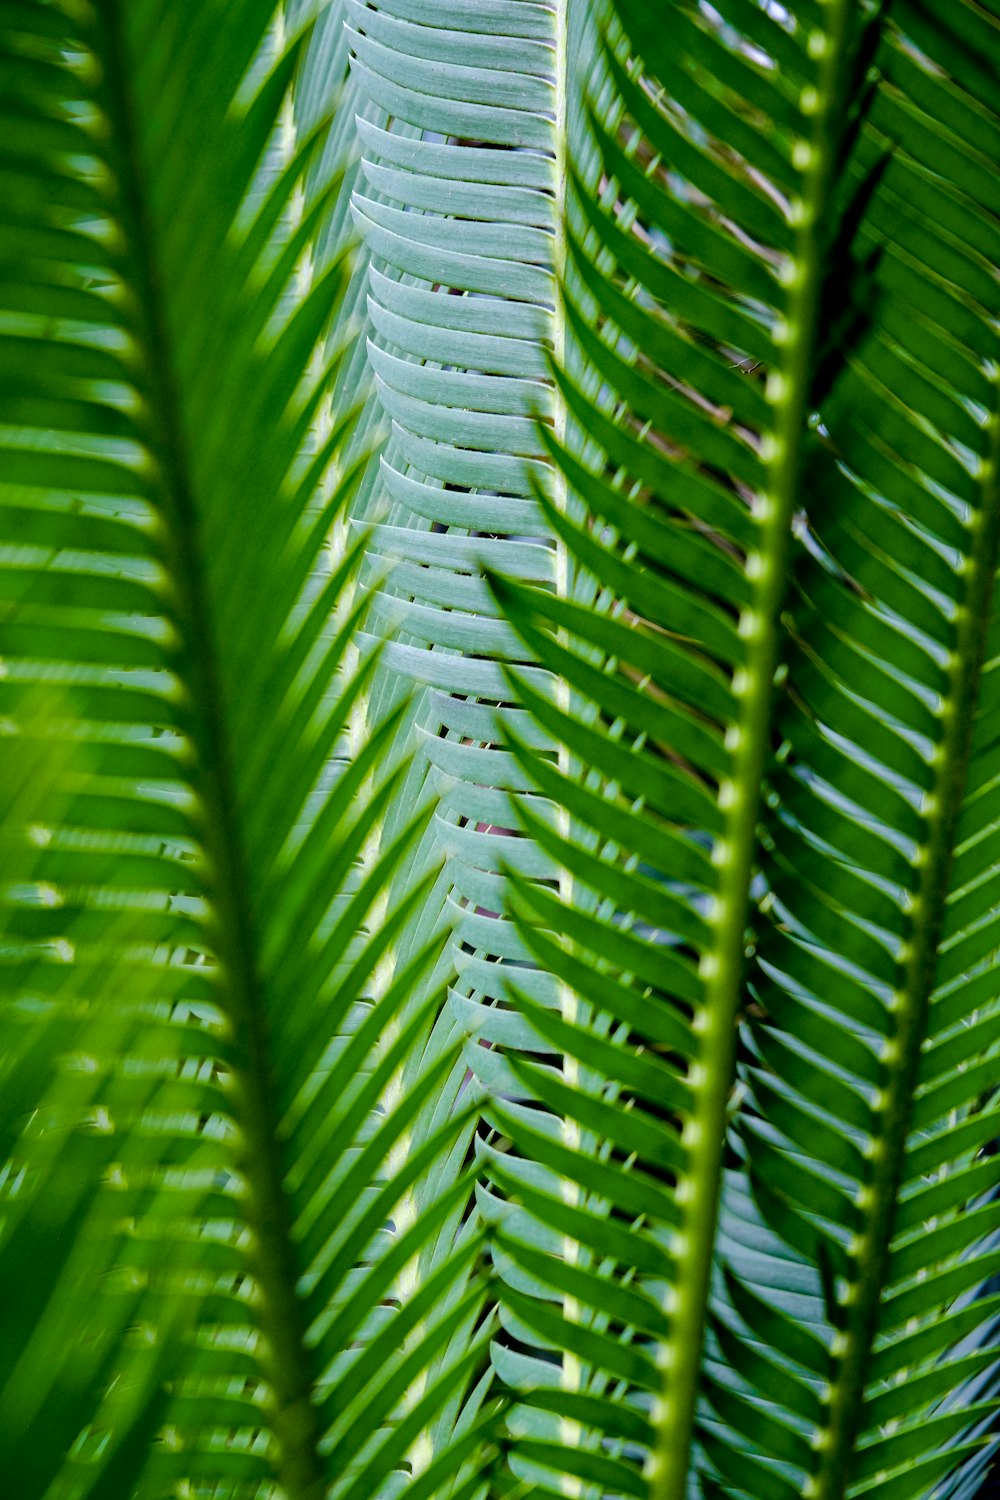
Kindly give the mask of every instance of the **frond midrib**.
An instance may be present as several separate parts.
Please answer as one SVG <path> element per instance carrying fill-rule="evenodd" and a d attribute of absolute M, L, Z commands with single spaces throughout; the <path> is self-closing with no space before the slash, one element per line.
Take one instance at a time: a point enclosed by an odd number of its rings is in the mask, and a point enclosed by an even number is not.
<path fill-rule="evenodd" d="M 234 1048 L 232 1095 L 240 1136 L 239 1169 L 246 1186 L 246 1214 L 253 1237 L 252 1260 L 274 1409 L 272 1421 L 279 1445 L 277 1471 L 290 1500 L 318 1500 L 325 1487 L 301 1304 L 296 1291 L 297 1276 L 289 1199 L 285 1192 L 263 999 L 255 958 L 258 948 L 247 876 L 223 686 L 213 645 L 214 629 L 199 541 L 199 527 L 182 412 L 175 381 L 153 234 L 142 185 L 149 178 L 141 159 L 121 6 L 116 0 L 97 11 L 105 59 L 104 95 L 120 154 L 119 190 L 127 244 L 131 245 L 137 308 L 148 363 L 145 376 L 153 453 L 162 473 L 161 495 L 165 516 L 162 542 L 172 595 L 173 617 L 181 641 L 177 669 L 188 694 L 187 715 L 211 893 L 210 934 L 223 983 L 221 1002 L 229 1020 Z"/>

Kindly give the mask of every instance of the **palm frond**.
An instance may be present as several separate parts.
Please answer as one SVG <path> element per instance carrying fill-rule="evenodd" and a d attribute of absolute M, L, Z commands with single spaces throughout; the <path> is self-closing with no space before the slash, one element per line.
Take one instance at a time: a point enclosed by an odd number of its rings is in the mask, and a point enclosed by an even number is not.
<path fill-rule="evenodd" d="M 550 1336 L 577 1359 L 579 1390 L 610 1393 L 645 1412 L 645 1435 L 624 1444 L 612 1418 L 575 1425 L 576 1441 L 518 1448 L 543 1485 L 558 1473 L 605 1492 L 678 1497 L 686 1491 L 730 1099 L 763 779 L 773 751 L 773 680 L 784 648 L 780 612 L 791 566 L 793 517 L 807 501 L 815 403 L 826 396 L 863 324 L 872 268 L 858 257 L 857 228 L 886 167 L 857 161 L 856 137 L 871 99 L 866 77 L 882 22 L 878 8 L 833 5 L 784 25 L 753 5 L 724 5 L 713 18 L 686 4 L 671 6 L 669 28 L 643 7 L 618 4 L 608 30 L 608 68 L 621 113 L 594 111 L 592 126 L 604 172 L 599 194 L 575 193 L 582 229 L 570 233 L 566 327 L 593 384 L 563 369 L 556 379 L 571 416 L 599 452 L 597 463 L 554 440 L 550 446 L 587 519 L 543 501 L 550 523 L 572 556 L 605 590 L 597 611 L 498 580 L 495 593 L 537 657 L 570 685 L 568 706 L 519 684 L 539 723 L 565 749 L 561 766 L 518 746 L 518 758 L 566 819 L 544 822 L 524 807 L 525 826 L 567 874 L 573 899 L 518 882 L 524 941 L 538 963 L 559 975 L 569 992 L 560 1016 L 524 996 L 521 1007 L 538 1034 L 572 1061 L 576 1092 L 530 1068 L 531 1091 L 570 1113 L 563 1141 L 541 1134 L 530 1109 L 497 1106 L 531 1173 L 499 1155 L 488 1166 L 498 1185 L 548 1225 L 546 1240 L 524 1240 L 514 1205 L 504 1245 L 563 1305 L 544 1314 Z M 530 1327 L 530 1302 L 520 1297 L 515 1308 Z"/>
<path fill-rule="evenodd" d="M 442 994 L 453 974 L 447 946 L 414 992 L 414 971 L 406 967 L 447 924 L 444 912 L 450 889 L 432 819 L 372 909 L 373 926 L 400 905 L 411 882 L 427 878 L 423 898 L 406 904 L 378 972 L 377 985 L 387 989 L 396 973 L 408 972 L 407 985 L 393 990 L 400 1017 L 389 1024 L 389 1033 L 418 1010 L 425 1016 L 421 1038 L 406 1064 L 389 1078 L 384 1099 L 389 1106 L 405 1097 L 423 1058 L 451 1051 L 454 1067 L 411 1123 L 407 1150 L 416 1151 L 468 1097 L 467 1067 L 456 1050 L 465 1036 L 449 1007 L 429 1009 L 426 997 Z M 453 1144 L 405 1194 L 385 1235 L 400 1242 L 396 1250 L 387 1249 L 384 1265 L 397 1264 L 393 1295 L 403 1304 L 399 1335 L 409 1361 L 424 1337 L 428 1285 L 448 1304 L 462 1299 L 477 1278 L 477 1234 L 469 1214 L 470 1189 L 463 1172 L 477 1118 L 468 1114 Z M 489 1372 L 454 1381 L 439 1399 L 423 1408 L 429 1420 L 410 1445 L 410 1475 L 389 1475 L 385 1493 L 421 1484 L 442 1495 L 481 1491 L 481 1428 L 489 1423 Z M 348 450 L 364 457 L 364 468 L 350 504 L 351 524 L 337 525 L 332 548 L 350 547 L 361 522 L 371 547 L 370 519 L 381 519 L 380 465 L 385 417 L 379 400 L 369 398 L 373 380 L 366 347 L 369 258 L 365 245 L 352 245 L 354 264 L 341 315 L 358 335 L 338 368 L 330 400 L 332 409 L 365 401 Z M 353 163 L 317 234 L 317 253 L 331 254 L 354 239 L 350 202 L 358 185 L 356 116 L 384 129 L 390 121 L 353 71 L 348 76 L 325 151 L 333 163 L 349 151 Z M 326 7 L 311 40 L 294 91 L 297 130 L 306 140 L 314 128 L 313 117 L 329 97 L 330 79 L 346 72 L 350 38 L 342 3 Z M 407 677 L 384 669 L 373 675 L 351 709 L 348 742 L 357 750 L 388 714 L 396 715 L 398 740 L 422 734 L 428 711 L 424 694 L 413 694 Z M 380 843 L 388 844 L 435 795 L 432 769 L 424 755 L 416 756 L 392 796 L 379 800 Z M 405 1394 L 403 1408 L 411 1408 L 422 1390 L 442 1378 L 463 1359 L 482 1315 L 474 1296 L 446 1340 L 424 1348 L 424 1370 Z M 371 1354 L 339 1361 L 352 1384 L 362 1376 L 381 1388 L 385 1350 L 395 1348 L 392 1328 L 373 1323 L 371 1333 L 380 1336 Z M 407 1226 L 416 1221 L 428 1227 L 419 1256 L 401 1260 Z M 459 1238 L 470 1248 L 458 1257 L 454 1253 Z M 354 1329 L 354 1350 L 365 1345 Z M 306 182 L 307 201 L 315 187 Z"/>
<path fill-rule="evenodd" d="M 568 55 L 579 43 L 586 10 L 521 3 L 395 3 L 368 8 L 349 0 L 347 16 L 355 80 L 368 109 L 359 123 L 365 182 L 355 199 L 355 213 L 373 261 L 370 281 L 371 365 L 393 433 L 382 460 L 381 509 L 371 530 L 372 630 L 389 641 L 382 659 L 407 679 L 426 685 L 416 722 L 430 782 L 440 798 L 428 842 L 428 857 L 446 856 L 445 875 L 436 893 L 458 975 L 449 996 L 455 1031 L 471 1039 L 464 1058 L 480 1092 L 515 1088 L 506 1056 L 539 1043 L 509 1003 L 508 974 L 527 957 L 508 915 L 504 865 L 535 878 L 551 876 L 551 861 L 521 830 L 516 804 L 531 796 L 530 782 L 503 743 L 496 706 L 510 694 L 501 664 L 525 659 L 524 645 L 501 617 L 484 581 L 483 568 L 491 567 L 552 588 L 559 568 L 549 528 L 534 498 L 534 481 L 549 461 L 537 421 L 558 422 L 547 355 L 560 340 L 554 270 L 562 255 L 563 139 L 572 105 L 567 95 Z M 510 1382 L 524 1354 L 502 1326 L 493 1347 L 493 1366 Z M 477 1208 L 488 1220 L 494 1197 L 480 1193 Z M 376 696 L 394 692 L 384 677 Z M 521 714 L 524 735 L 536 733 Z"/>
<path fill-rule="evenodd" d="M 328 407 L 351 330 L 340 325 L 348 263 L 315 250 L 315 237 L 339 185 L 328 160 L 300 210 L 295 188 L 319 160 L 309 141 L 286 160 L 273 144 L 305 34 L 281 44 L 270 5 L 115 5 L 18 7 L 1 23 L 5 77 L 11 79 L 18 127 L 5 137 L 5 163 L 20 188 L 5 199 L 2 247 L 8 380 L 2 391 L 4 489 L 0 536 L 15 565 L 5 573 L 3 710 L 16 719 L 39 678 L 67 684 L 67 712 L 51 732 L 83 740 L 94 774 L 53 828 L 42 856 L 46 881 L 82 906 L 73 951 L 81 971 L 119 959 L 112 912 L 132 909 L 128 952 L 163 1019 L 135 1045 L 148 1067 L 179 1071 L 188 1105 L 162 1119 L 155 1174 L 163 1193 L 143 1209 L 137 1245 L 170 1207 L 186 1296 L 209 1294 L 178 1369 L 149 1485 L 242 1495 L 274 1476 L 289 1496 L 370 1496 L 406 1482 L 408 1449 L 484 1355 L 472 1278 L 459 1308 L 421 1305 L 425 1336 L 414 1348 L 382 1339 L 386 1403 L 342 1354 L 395 1316 L 391 1283 L 455 1206 L 455 1186 L 435 1196 L 433 1168 L 461 1131 L 460 1112 L 427 1104 L 454 1067 L 454 1044 L 424 1045 L 439 990 L 427 983 L 441 945 L 426 941 L 388 986 L 379 971 L 394 937 L 429 881 L 404 876 L 427 815 L 421 810 L 379 844 L 377 818 L 406 775 L 405 745 L 391 745 L 399 713 L 350 755 L 351 716 L 373 669 L 353 654 L 355 542 L 326 567 L 324 545 L 364 467 L 351 453 L 354 406 Z M 397 1408 L 458 1318 L 467 1319 L 462 1355 L 401 1417 Z M 391 1237 L 384 1230 L 416 1183 L 426 1213 Z M 59 908 L 24 920 L 25 933 L 61 933 Z M 138 1128 L 126 1091 L 112 1118 L 126 1136 Z M 305 294 L 287 295 L 312 246 Z M 379 904 L 394 879 L 406 889 L 393 909 Z M 406 1096 L 391 1097 L 390 1079 L 410 1070 Z M 476 1240 L 465 1235 L 455 1260 L 475 1261 Z M 213 1184 L 207 1203 L 192 1193 L 204 1169 Z M 413 1118 L 424 1106 L 434 1125 L 413 1137 Z"/>
<path fill-rule="evenodd" d="M 1000 30 L 983 30 L 984 49 L 963 64 L 962 6 L 932 69 L 916 49 L 927 36 L 924 7 L 902 7 L 884 45 L 884 79 L 859 146 L 862 162 L 897 144 L 870 206 L 867 234 L 887 237 L 877 274 L 882 291 L 874 326 L 858 345 L 823 414 L 829 446 L 813 466 L 809 519 L 813 555 L 797 569 L 785 703 L 778 720 L 788 759 L 774 779 L 765 906 L 753 988 L 763 1012 L 749 1079 L 761 1120 L 745 1119 L 758 1198 L 775 1226 L 824 1268 L 832 1340 L 824 1401 L 802 1466 L 811 1492 L 826 1497 L 877 1489 L 899 1497 L 921 1495 L 954 1470 L 996 1404 L 948 1400 L 970 1374 L 996 1360 L 988 1345 L 970 1352 L 969 1336 L 989 1323 L 996 1299 L 969 1296 L 991 1274 L 996 1230 L 993 1081 L 997 1026 L 991 789 L 996 778 L 996 574 L 1000 517 L 995 280 L 981 266 L 983 252 L 996 254 L 995 183 L 979 170 L 978 146 L 997 126 L 976 90 L 981 70 L 1000 59 Z M 964 143 L 953 126 L 982 118 L 982 129 Z"/>
<path fill-rule="evenodd" d="M 392 567 L 373 601 L 380 630 L 393 635 L 383 659 L 432 689 L 421 737 L 444 791 L 436 826 L 452 868 L 451 918 L 463 969 L 460 994 L 474 1001 L 485 1040 L 491 1040 L 487 1013 L 503 977 L 497 961 L 519 947 L 506 919 L 498 870 L 503 839 L 492 832 L 514 823 L 510 799 L 525 786 L 509 757 L 494 749 L 495 703 L 505 695 L 500 661 L 522 650 L 490 601 L 480 571 L 485 561 L 535 580 L 552 580 L 553 558 L 530 484 L 545 455 L 534 419 L 552 411 L 544 347 L 553 339 L 556 165 L 557 23 L 553 12 L 537 4 L 360 6 L 350 1 L 347 12 L 355 78 L 385 123 L 359 122 L 366 188 L 355 197 L 355 214 L 372 254 L 370 356 L 382 403 L 393 425 L 393 440 L 384 458 L 385 518 L 372 531 L 374 553 Z"/>

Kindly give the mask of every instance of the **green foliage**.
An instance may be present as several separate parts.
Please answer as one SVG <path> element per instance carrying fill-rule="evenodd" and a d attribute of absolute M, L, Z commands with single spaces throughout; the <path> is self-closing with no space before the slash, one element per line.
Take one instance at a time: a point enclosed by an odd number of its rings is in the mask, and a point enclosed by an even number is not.
<path fill-rule="evenodd" d="M 65 811 L 45 822 L 37 876 L 60 894 L 52 909 L 12 899 L 11 933 L 26 949 L 5 999 L 10 1027 L 51 988 L 56 1012 L 72 1000 L 52 946 L 72 941 L 74 984 L 99 1010 L 90 975 L 128 965 L 130 1015 L 147 1014 L 134 1046 L 122 1044 L 99 1013 L 91 1046 L 109 1069 L 107 1122 L 121 1157 L 96 1137 L 80 1168 L 94 1193 L 110 1171 L 134 1186 L 127 1142 L 151 1130 L 159 1147 L 122 1253 L 200 1305 L 168 1383 L 168 1408 L 143 1481 L 144 1493 L 256 1494 L 272 1473 L 289 1496 L 370 1496 L 409 1446 L 405 1425 L 385 1423 L 399 1388 L 412 1396 L 409 1423 L 427 1426 L 479 1356 L 476 1283 L 417 1312 L 386 1303 L 386 1293 L 455 1209 L 455 1184 L 438 1167 L 458 1132 L 454 1047 L 429 1038 L 442 975 L 430 979 L 442 943 L 432 929 L 395 972 L 394 939 L 428 880 L 406 872 L 427 811 L 412 803 L 391 838 L 380 838 L 381 812 L 402 786 L 407 765 L 390 716 L 352 754 L 347 737 L 375 665 L 355 649 L 358 541 L 321 560 L 364 462 L 346 457 L 358 406 L 330 411 L 327 397 L 354 333 L 338 321 L 348 269 L 343 258 L 305 260 L 338 178 L 313 183 L 309 207 L 286 212 L 318 149 L 316 130 L 289 148 L 280 134 L 284 98 L 306 36 L 281 43 L 267 6 L 132 5 L 17 7 L 4 20 L 4 76 L 11 88 L 10 174 L 25 189 L 5 197 L 4 573 L 3 712 L 17 726 L 30 689 L 57 682 L 68 694 L 44 734 L 73 737 L 74 763 Z M 424 1365 L 460 1325 L 462 1354 L 413 1395 Z M 479 1253 L 472 1232 L 449 1242 L 455 1276 Z M 149 1246 L 166 1232 L 178 1255 L 173 1274 Z M 163 1106 L 145 1103 L 153 1075 L 166 1080 Z M 391 882 L 401 891 L 390 914 L 379 907 Z M 377 1369 L 361 1368 L 360 1350 L 375 1351 Z"/>
<path fill-rule="evenodd" d="M 14 0 L 0 7 L 0 1135 L 0 1471 L 24 1499 L 620 1500 L 830 1500 L 985 1495 L 997 1434 L 1000 1195 L 997 1173 L 1000 421 L 1000 14 L 991 0 L 550 0 L 271 0 Z"/>

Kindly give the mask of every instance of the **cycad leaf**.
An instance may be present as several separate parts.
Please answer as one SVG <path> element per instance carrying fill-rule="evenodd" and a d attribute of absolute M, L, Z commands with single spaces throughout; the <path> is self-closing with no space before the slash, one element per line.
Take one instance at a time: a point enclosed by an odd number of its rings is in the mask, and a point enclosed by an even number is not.
<path fill-rule="evenodd" d="M 383 455 L 380 491 L 371 498 L 371 631 L 388 642 L 382 661 L 428 689 L 417 715 L 430 783 L 441 796 L 427 847 L 447 860 L 438 892 L 458 974 L 448 1010 L 455 1029 L 475 1038 L 464 1058 L 479 1091 L 492 1091 L 531 1032 L 509 1007 L 506 957 L 518 946 L 501 868 L 509 861 L 534 879 L 551 873 L 547 856 L 518 833 L 517 803 L 529 795 L 529 782 L 501 741 L 494 705 L 509 692 L 501 663 L 525 658 L 523 642 L 503 620 L 482 576 L 487 566 L 551 587 L 555 577 L 548 527 L 533 496 L 533 479 L 548 463 L 537 419 L 556 420 L 548 353 L 557 338 L 555 277 L 563 199 L 559 165 L 568 108 L 568 53 L 585 22 L 586 6 L 552 8 L 529 0 L 393 0 L 372 7 L 349 0 L 347 16 L 355 85 L 365 105 L 359 127 L 364 177 L 354 197 L 354 214 L 370 255 L 370 362 L 393 434 Z M 393 693 L 385 674 L 372 700 Z"/>
<path fill-rule="evenodd" d="M 992 1394 L 977 1408 L 967 1358 L 991 1325 L 991 1302 L 977 1293 L 991 1273 L 996 1241 L 993 1078 L 997 1036 L 991 792 L 996 776 L 996 574 L 1000 515 L 995 284 L 980 277 L 980 255 L 993 242 L 993 186 L 976 171 L 976 145 L 954 135 L 955 122 L 981 116 L 987 138 L 997 121 L 976 99 L 978 68 L 1000 56 L 1000 31 L 988 25 L 976 63 L 944 41 L 935 54 L 948 70 L 933 69 L 914 52 L 924 7 L 902 6 L 879 54 L 885 80 L 858 141 L 859 161 L 873 161 L 892 131 L 896 146 L 874 194 L 862 234 L 888 237 L 877 266 L 878 312 L 823 409 L 827 442 L 812 467 L 807 540 L 790 602 L 786 697 L 777 719 L 787 758 L 774 776 L 754 991 L 760 1010 L 748 1079 L 766 1128 L 746 1118 L 751 1168 L 765 1214 L 815 1219 L 835 1247 L 837 1274 L 826 1287 L 834 1364 L 801 1482 L 824 1498 L 868 1491 L 918 1496 L 953 1473 L 989 1431 Z M 943 29 L 956 43 L 967 7 L 959 5 Z M 935 356 L 944 341 L 956 352 L 946 364 Z"/>
<path fill-rule="evenodd" d="M 671 1142 L 666 1212 L 654 1194 L 621 1241 L 633 1196 L 616 1182 L 647 1164 L 624 1155 L 611 1123 L 592 1138 L 567 1121 L 567 1141 L 601 1160 L 606 1188 L 547 1153 L 557 1169 L 494 1167 L 499 1186 L 545 1222 L 565 1257 L 561 1332 L 572 1384 L 595 1392 L 626 1376 L 608 1340 L 649 1347 L 659 1370 L 642 1491 L 657 1500 L 686 1493 L 740 1005 L 763 778 L 773 754 L 773 680 L 784 649 L 780 614 L 793 558 L 792 519 L 809 501 L 813 456 L 822 448 L 813 405 L 840 395 L 846 355 L 862 332 L 873 267 L 859 255 L 859 225 L 889 176 L 883 160 L 872 170 L 855 150 L 870 101 L 867 71 L 883 20 L 877 7 L 834 4 L 779 18 L 754 5 L 670 5 L 668 19 L 625 1 L 609 8 L 607 66 L 614 107 L 594 104 L 591 129 L 602 172 L 596 193 L 581 171 L 574 185 L 566 287 L 567 335 L 573 354 L 556 378 L 572 418 L 566 440 L 549 434 L 547 444 L 572 493 L 549 512 L 561 548 L 603 593 L 589 612 L 497 578 L 494 593 L 533 654 L 565 684 L 550 695 L 524 684 L 556 751 L 523 742 L 512 717 L 505 730 L 526 773 L 547 752 L 538 780 L 562 815 L 524 819 L 562 871 L 558 900 L 520 882 L 528 953 L 543 953 L 562 986 L 544 1000 L 562 1011 L 557 1023 L 526 998 L 524 1011 L 563 1054 L 563 1079 L 614 1111 L 648 1114 L 651 1129 Z M 645 1279 L 670 1318 L 669 1333 L 652 1341 L 599 1304 L 597 1266 L 604 1277 Z M 758 1420 L 758 1466 L 784 1494 L 812 1451 L 795 1427 L 778 1416 Z M 843 1254 L 836 1238 L 801 1214 L 781 1208 L 786 1229 L 804 1234 L 831 1278 Z M 641 1012 L 671 1014 L 685 1042 L 657 1049 Z M 843 1172 L 862 1160 L 850 1134 L 838 1124 L 824 1135 Z M 704 1441 L 725 1483 L 739 1483 L 718 1429 Z M 861 1093 L 831 1083 L 826 1096 L 858 1118 L 867 1103 Z M 725 1422 L 742 1427 L 758 1408 L 722 1391 Z M 531 1468 L 561 1469 L 556 1447 L 532 1452 Z M 637 815 L 646 826 L 641 855 L 628 838 Z M 876 941 L 859 927 L 856 951 L 872 957 Z M 582 1297 L 582 1269 L 592 1271 L 590 1302 Z M 803 1112 L 781 1101 L 790 1126 Z"/>
<path fill-rule="evenodd" d="M 391 742 L 397 719 L 359 749 L 356 711 L 371 671 L 351 645 L 356 558 L 344 545 L 343 511 L 360 471 L 356 388 L 333 406 L 352 355 L 347 260 L 317 240 L 339 185 L 337 154 L 286 156 L 278 126 L 307 31 L 284 42 L 271 5 L 12 6 L 0 17 L 0 47 L 22 121 L 0 148 L 25 189 L 5 198 L 0 234 L 7 337 L 23 375 L 24 399 L 4 413 L 1 541 L 14 567 L 0 618 L 4 715 L 22 721 L 39 678 L 68 685 L 51 736 L 78 739 L 92 771 L 44 831 L 40 870 L 54 901 L 16 907 L 11 937 L 69 955 L 82 976 L 127 968 L 136 994 L 151 992 L 136 1037 L 109 1058 L 108 1121 L 122 1141 L 120 1171 L 139 1198 L 134 1231 L 118 1255 L 124 1273 L 142 1274 L 165 1236 L 177 1246 L 183 1305 L 199 1297 L 200 1322 L 172 1368 L 165 1440 L 152 1446 L 151 1488 L 242 1496 L 276 1480 L 289 1498 L 398 1489 L 413 1472 L 413 1421 L 395 1398 L 425 1373 L 420 1339 L 394 1351 L 383 1370 L 394 1401 L 376 1406 L 348 1465 L 324 1427 L 324 1399 L 352 1373 L 335 1367 L 322 1327 L 349 1300 L 361 1313 L 360 1342 L 393 1315 L 379 1261 L 400 1239 L 414 1261 L 443 1223 L 437 1200 L 456 1176 L 458 1043 L 449 1024 L 427 1040 L 447 982 L 433 943 L 401 958 L 407 998 L 391 982 L 399 930 L 435 876 L 412 861 L 428 812 L 409 796 L 389 837 L 375 823 L 406 770 L 406 744 Z M 462 1338 L 475 1367 L 475 1278 L 466 1275 L 464 1301 L 429 1322 Z M 416 1407 L 422 1428 L 438 1420 L 455 1393 L 435 1378 Z M 311 1108 L 343 1050 L 355 1063 L 350 1085 Z M 154 1109 L 141 1096 L 165 1073 L 170 1097 Z M 332 529 L 344 566 L 328 568 L 324 545 Z M 309 168 L 307 205 L 292 191 Z M 64 909 L 79 905 L 70 939 Z M 128 908 L 128 944 L 116 924 Z"/>

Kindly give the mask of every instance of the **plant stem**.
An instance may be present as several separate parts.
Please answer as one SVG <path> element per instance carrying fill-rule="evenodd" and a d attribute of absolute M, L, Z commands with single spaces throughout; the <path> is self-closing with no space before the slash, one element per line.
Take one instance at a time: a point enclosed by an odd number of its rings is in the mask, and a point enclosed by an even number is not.
<path fill-rule="evenodd" d="M 896 1028 L 882 1051 L 888 1080 L 883 1088 L 882 1129 L 869 1149 L 874 1169 L 864 1197 L 865 1225 L 850 1247 L 857 1272 L 847 1307 L 847 1325 L 834 1344 L 837 1364 L 828 1399 L 828 1423 L 820 1435 L 818 1470 L 808 1483 L 805 1494 L 818 1500 L 841 1500 L 850 1482 L 851 1463 L 863 1406 L 866 1370 L 878 1328 L 879 1307 L 889 1264 L 895 1212 L 936 971 L 958 823 L 964 799 L 976 707 L 1000 549 L 1000 383 L 994 382 L 998 402 L 991 419 L 991 452 L 981 471 L 981 502 L 970 523 L 965 597 L 957 612 L 957 635 L 950 662 L 950 688 L 941 710 L 944 732 L 939 746 L 934 787 L 926 800 L 927 836 L 916 857 L 920 880 L 909 907 L 912 929 L 901 985 L 890 1002 Z"/>
<path fill-rule="evenodd" d="M 251 1255 L 278 1448 L 275 1473 L 288 1500 L 320 1500 L 326 1488 L 318 1450 L 318 1430 L 297 1280 L 290 1207 L 284 1188 L 263 996 L 255 966 L 256 942 L 239 824 L 238 799 L 225 714 L 225 697 L 213 647 L 213 619 L 199 537 L 199 517 L 191 480 L 184 417 L 176 386 L 155 233 L 143 187 L 148 175 L 140 148 L 140 110 L 131 96 L 125 0 L 109 0 L 97 9 L 104 77 L 105 102 L 118 147 L 121 220 L 131 258 L 151 450 L 160 469 L 165 562 L 173 594 L 173 620 L 181 640 L 178 667 L 189 696 L 189 729 L 202 822 L 202 840 L 210 878 L 211 937 L 220 977 L 220 1002 L 230 1023 L 234 1053 L 233 1109 L 240 1134 L 239 1171 L 245 1183 L 245 1214 L 252 1236 Z"/>
<path fill-rule="evenodd" d="M 774 425 L 764 440 L 767 480 L 754 506 L 759 542 L 746 561 L 754 596 L 741 615 L 739 631 L 747 646 L 746 664 L 732 682 L 737 714 L 727 734 L 732 770 L 720 786 L 719 805 L 725 816 L 725 829 L 712 854 L 720 879 L 710 919 L 717 940 L 700 961 L 705 998 L 694 1022 L 700 1050 L 689 1072 L 692 1106 L 681 1133 L 688 1166 L 677 1192 L 684 1219 L 675 1240 L 675 1278 L 667 1297 L 672 1331 L 659 1350 L 663 1387 L 654 1411 L 655 1441 L 646 1470 L 650 1500 L 685 1500 L 721 1181 L 729 1095 L 735 1066 L 736 1026 L 742 990 L 750 896 L 763 777 L 769 752 L 774 680 L 780 644 L 779 614 L 786 591 L 792 520 L 798 503 L 806 442 L 810 387 L 817 355 L 828 227 L 825 222 L 835 179 L 839 121 L 853 37 L 854 0 L 825 0 L 826 28 L 810 46 L 820 62 L 817 87 L 802 99 L 802 112 L 813 121 L 799 201 L 793 204 L 796 244 L 785 279 L 789 297 L 784 324 L 776 339 L 780 357 L 766 384 Z"/>

